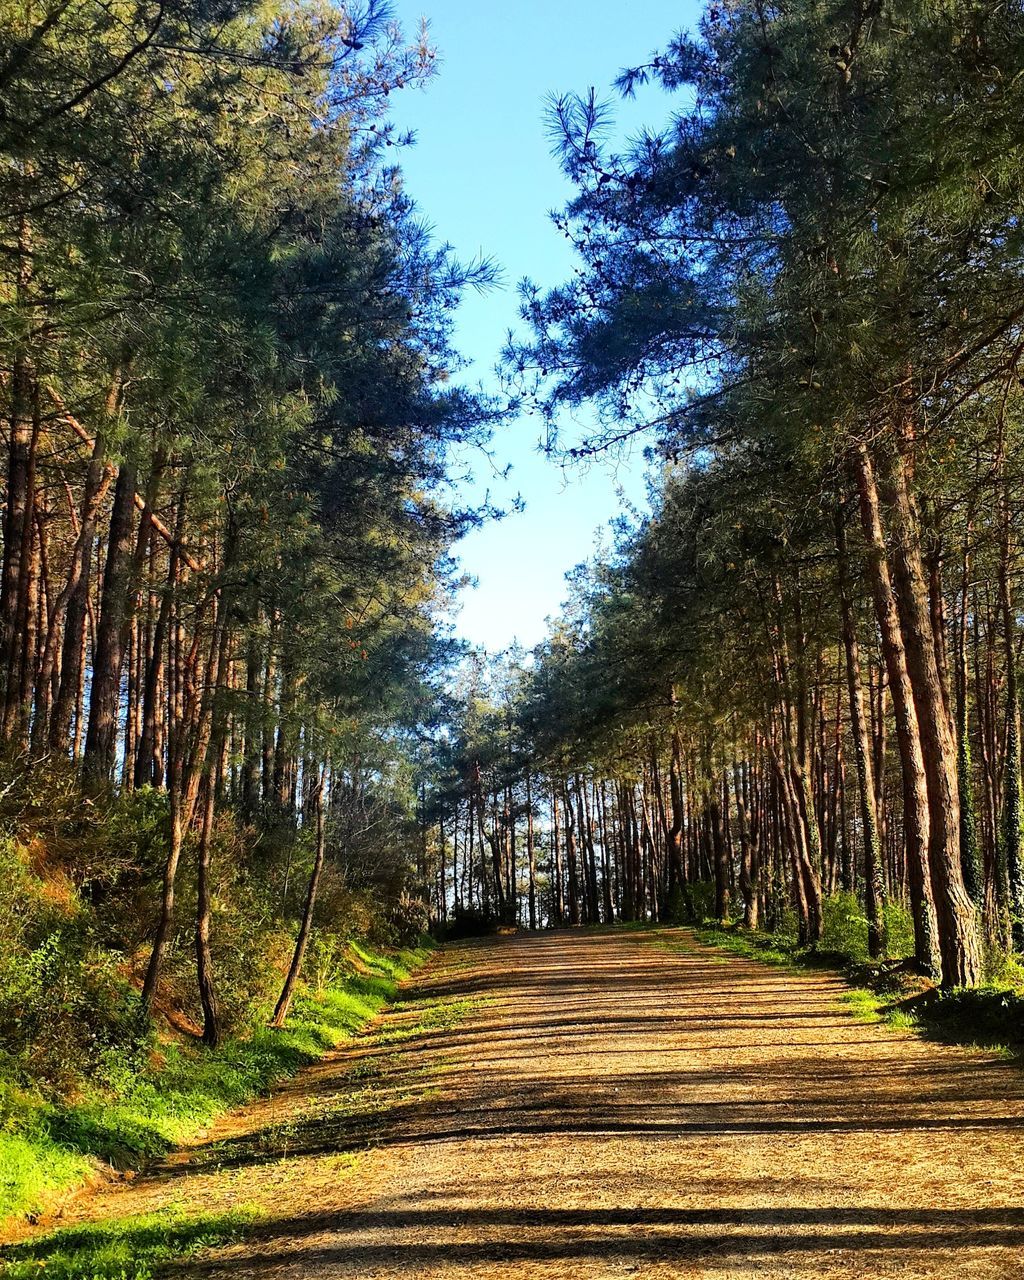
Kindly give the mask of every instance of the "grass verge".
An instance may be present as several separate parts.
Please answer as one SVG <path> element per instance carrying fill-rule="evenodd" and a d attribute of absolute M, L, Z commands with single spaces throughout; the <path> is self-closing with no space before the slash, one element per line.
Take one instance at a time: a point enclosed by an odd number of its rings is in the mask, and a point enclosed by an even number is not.
<path fill-rule="evenodd" d="M 61 1231 L 3 1251 L 0 1273 L 6 1280 L 27 1280 L 31 1277 L 44 1277 L 48 1280 L 152 1280 L 156 1270 L 173 1261 L 192 1256 L 205 1249 L 238 1241 L 262 1216 L 259 1210 L 241 1208 L 219 1215 L 195 1215 L 176 1210 L 99 1222 Z"/>
<path fill-rule="evenodd" d="M 692 928 L 692 936 L 700 943 L 751 959 L 793 971 L 813 969 L 835 971 L 852 986 L 840 999 L 860 1021 L 907 1029 L 939 1042 L 998 1051 L 1018 1059 L 1024 1056 L 1024 994 L 1015 986 L 996 983 L 969 990 L 942 992 L 913 972 L 907 961 L 892 960 L 868 964 L 837 951 L 811 951 L 782 936 L 707 923 Z"/>
<path fill-rule="evenodd" d="M 396 996 L 400 982 L 424 962 L 429 952 L 425 948 L 385 954 L 355 949 L 360 969 L 337 987 L 316 995 L 308 992 L 297 999 L 285 1029 L 258 1028 L 247 1038 L 229 1041 L 213 1054 L 192 1043 L 173 1042 L 142 1067 L 129 1063 L 113 1063 L 104 1077 L 73 1103 L 55 1104 L 32 1092 L 0 1080 L 0 1222 L 17 1215 L 33 1217 L 60 1193 L 82 1183 L 104 1163 L 119 1169 L 133 1169 L 200 1133 L 219 1114 L 245 1103 L 345 1041 Z"/>

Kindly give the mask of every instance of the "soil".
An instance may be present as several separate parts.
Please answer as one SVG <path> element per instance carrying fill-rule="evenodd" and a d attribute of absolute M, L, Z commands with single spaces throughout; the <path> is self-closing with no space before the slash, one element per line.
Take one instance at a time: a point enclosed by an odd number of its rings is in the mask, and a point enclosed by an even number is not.
<path fill-rule="evenodd" d="M 826 974 L 791 974 L 701 947 L 680 930 L 658 934 L 559 932 L 459 944 L 440 953 L 405 992 L 405 1000 L 352 1047 L 306 1072 L 274 1098 L 230 1116 L 205 1142 L 130 1184 L 95 1193 L 74 1206 L 64 1222 L 146 1212 L 174 1204 L 202 1213 L 255 1204 L 264 1214 L 243 1241 L 177 1264 L 171 1274 L 212 1280 L 400 1277 L 404 1280 L 527 1277 L 882 1277 L 1024 1278 L 1024 1072 L 993 1054 L 934 1045 L 908 1032 L 857 1022 L 838 1000 L 845 986 Z"/>

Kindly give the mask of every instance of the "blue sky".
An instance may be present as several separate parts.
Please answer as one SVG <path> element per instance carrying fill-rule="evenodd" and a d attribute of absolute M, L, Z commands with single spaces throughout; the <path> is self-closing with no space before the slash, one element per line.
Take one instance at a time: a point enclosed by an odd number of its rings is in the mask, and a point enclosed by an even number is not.
<path fill-rule="evenodd" d="M 523 0 L 519 3 L 492 4 L 461 0 L 394 0 L 395 14 L 410 33 L 424 16 L 441 57 L 440 72 L 427 88 L 395 96 L 394 119 L 417 133 L 417 144 L 401 154 L 407 187 L 440 238 L 451 242 L 461 257 L 492 256 L 503 270 L 503 285 L 481 297 L 467 296 L 458 319 L 457 346 L 472 363 L 467 379 L 494 386 L 493 369 L 508 329 L 518 325 L 516 285 L 526 275 L 543 284 L 558 284 L 573 268 L 572 251 L 547 217 L 572 194 L 553 157 L 545 119 L 545 98 L 552 93 L 585 92 L 592 86 L 611 97 L 611 84 L 620 68 L 645 61 L 677 30 L 694 26 L 702 6 L 694 0 L 647 0 L 628 7 L 619 0 Z M 496 651 L 517 640 L 529 649 L 545 636 L 545 617 L 557 614 L 564 595 L 564 573 L 592 553 L 595 533 L 619 511 L 619 490 L 633 503 L 643 503 L 644 485 L 641 451 L 625 466 L 592 465 L 585 475 L 567 472 L 537 452 L 539 421 L 525 417 L 506 426 L 495 439 L 496 467 L 512 464 L 508 480 L 501 480 L 482 458 L 474 461 L 477 491 L 506 504 L 521 493 L 527 510 L 469 534 L 459 547 L 461 563 L 480 585 L 465 592 L 456 630 L 469 641 Z M 673 103 L 653 87 L 615 108 L 622 136 L 665 121 Z"/>

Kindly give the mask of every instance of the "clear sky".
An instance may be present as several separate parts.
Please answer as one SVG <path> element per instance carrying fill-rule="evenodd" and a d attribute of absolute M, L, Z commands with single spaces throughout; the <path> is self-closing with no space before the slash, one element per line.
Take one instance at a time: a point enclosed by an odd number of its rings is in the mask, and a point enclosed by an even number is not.
<path fill-rule="evenodd" d="M 611 83 L 623 67 L 644 62 L 678 30 L 694 26 L 702 6 L 695 0 L 644 0 L 629 6 L 618 0 L 521 0 L 505 4 L 469 0 L 394 0 L 394 12 L 410 33 L 425 16 L 442 60 L 438 76 L 424 89 L 396 95 L 393 115 L 400 126 L 416 130 L 416 145 L 400 154 L 408 188 L 439 237 L 450 242 L 461 257 L 492 256 L 502 269 L 504 284 L 481 297 L 467 295 L 458 320 L 457 346 L 473 362 L 467 378 L 493 387 L 493 369 L 509 327 L 518 327 L 516 285 L 526 275 L 543 284 L 559 283 L 572 271 L 572 250 L 547 217 L 572 193 L 553 157 L 545 116 L 545 99 L 552 93 L 597 91 L 612 96 Z M 529 649 L 545 636 L 545 617 L 557 614 L 564 595 L 564 573 L 592 553 L 595 533 L 619 511 L 619 489 L 635 504 L 644 501 L 643 465 L 639 450 L 629 466 L 592 466 L 587 474 L 566 473 L 537 451 L 539 422 L 526 416 L 502 429 L 495 440 L 496 466 L 512 464 L 508 481 L 499 479 L 481 458 L 475 463 L 476 485 L 501 504 L 521 493 L 527 510 L 473 532 L 459 545 L 460 562 L 479 584 L 465 593 L 456 629 L 469 641 L 497 651 L 517 640 Z M 673 103 L 653 87 L 616 108 L 622 136 L 667 120 Z"/>

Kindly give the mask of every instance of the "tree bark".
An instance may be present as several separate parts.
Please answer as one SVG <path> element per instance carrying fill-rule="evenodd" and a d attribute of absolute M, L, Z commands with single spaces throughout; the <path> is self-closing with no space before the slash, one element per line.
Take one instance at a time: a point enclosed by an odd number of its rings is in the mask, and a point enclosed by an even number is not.
<path fill-rule="evenodd" d="M 873 958 L 881 957 L 885 948 L 884 924 L 882 912 L 883 890 L 881 871 L 881 851 L 869 733 L 863 700 L 859 644 L 850 593 L 844 509 L 839 507 L 836 516 L 837 566 L 850 719 L 858 778 L 858 793 L 864 861 L 865 906 L 868 923 L 868 953 Z"/>
<path fill-rule="evenodd" d="M 904 831 L 915 934 L 915 959 L 925 973 L 940 973 L 941 967 L 932 895 L 929 856 L 931 818 L 925 764 L 916 708 L 882 527 L 880 505 L 873 464 L 865 446 L 858 447 L 853 462 L 859 495 L 861 519 L 868 551 L 867 562 L 893 706 L 903 786 Z"/>
<path fill-rule="evenodd" d="M 314 860 L 308 884 L 302 918 L 289 968 L 270 1024 L 278 1028 L 283 1027 L 289 1011 L 297 982 L 301 974 L 313 922 L 316 900 L 325 859 L 326 845 L 326 829 L 324 795 L 328 767 L 326 761 L 319 770 L 314 797 L 315 823 L 316 836 Z"/>
<path fill-rule="evenodd" d="M 936 651 L 929 597 L 920 546 L 920 522 L 907 476 L 908 426 L 899 427 L 899 448 L 885 453 L 884 496 L 892 514 L 892 545 L 896 601 L 906 653 L 906 663 L 918 720 L 927 787 L 929 822 L 928 859 L 942 965 L 942 982 L 944 987 L 971 987 L 981 980 L 981 959 L 974 906 L 964 886 L 960 856 L 959 788 L 956 768 L 957 748 Z"/>

